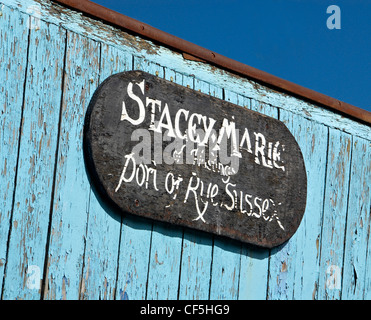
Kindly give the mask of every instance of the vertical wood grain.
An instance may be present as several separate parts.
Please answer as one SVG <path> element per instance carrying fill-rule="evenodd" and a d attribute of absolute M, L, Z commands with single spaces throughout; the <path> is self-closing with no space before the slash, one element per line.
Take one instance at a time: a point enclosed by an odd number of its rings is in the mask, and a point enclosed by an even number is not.
<path fill-rule="evenodd" d="M 207 300 L 209 297 L 209 290 L 211 273 L 213 238 L 210 234 L 205 234 L 192 230 L 185 230 L 184 235 L 184 240 L 182 250 L 182 256 L 181 275 L 179 287 L 179 300 Z"/>
<path fill-rule="evenodd" d="M 240 289 L 239 290 L 239 299 L 246 299 L 263 300 L 267 298 L 270 251 L 271 250 L 263 248 L 257 248 L 247 245 L 243 245 L 241 257 Z M 271 106 L 252 99 L 250 102 L 250 106 L 251 110 L 264 114 L 273 118 L 278 118 L 278 112 L 277 108 Z"/>
<path fill-rule="evenodd" d="M 125 300 L 141 300 L 146 299 L 148 282 L 149 262 L 151 249 L 152 233 L 153 224 L 150 220 L 128 214 L 123 216 L 123 224 L 122 228 L 119 258 L 119 265 L 116 295 L 116 299 Z M 133 57 L 133 70 L 142 70 L 163 77 L 163 68 L 153 63 L 147 61 L 141 57 Z"/>
<path fill-rule="evenodd" d="M 30 29 L 30 41 L 23 118 L 18 165 L 18 170 L 13 211 L 13 218 L 9 246 L 9 251 L 4 288 L 4 299 L 33 299 L 40 298 L 41 282 L 43 271 L 51 202 L 56 148 L 57 147 L 58 125 L 60 109 L 63 62 L 65 50 L 65 31 L 57 26 L 50 24 L 31 18 L 31 23 L 37 23 L 38 28 Z M 27 281 L 31 278 L 38 283 L 31 284 Z"/>
<path fill-rule="evenodd" d="M 317 291 L 319 267 L 321 231 L 322 225 L 324 191 L 326 170 L 328 130 L 325 126 L 306 119 L 298 115 L 293 114 L 284 110 L 280 110 L 280 119 L 286 125 L 293 135 L 298 143 L 302 152 L 305 164 L 307 175 L 307 200 L 306 209 L 301 223 L 297 231 L 289 241 L 276 250 L 272 250 L 270 274 L 270 299 L 315 299 Z"/>
<path fill-rule="evenodd" d="M 11 227 L 11 217 L 16 171 L 20 130 L 24 92 L 24 85 L 26 74 L 27 58 L 28 36 L 29 32 L 28 25 L 28 17 L 16 11 L 4 6 L 0 8 L 0 99 L 0 297 L 2 288 L 4 272 L 5 271 L 8 237 Z"/>
<path fill-rule="evenodd" d="M 116 300 L 144 300 L 146 296 L 149 258 L 151 239 L 152 223 L 146 219 L 127 214 L 123 216 L 122 228 L 120 246 L 116 295 Z"/>
<path fill-rule="evenodd" d="M 83 299 L 115 299 L 115 292 L 120 235 L 121 229 L 121 213 L 117 212 L 107 205 L 94 188 L 93 188 L 90 194 L 89 209 L 89 216 L 87 229 L 86 246 L 84 258 L 84 269 L 80 297 Z M 103 82 L 106 78 L 115 73 L 131 70 L 132 64 L 132 59 L 131 55 L 110 46 L 102 44 L 101 51 L 99 83 Z"/>
<path fill-rule="evenodd" d="M 153 228 L 151 242 L 149 266 L 146 299 L 176 299 L 178 294 L 179 273 L 181 252 L 182 234 L 182 228 L 175 226 L 169 227 L 169 225 L 161 222 L 153 222 Z M 162 67 L 155 64 L 144 59 L 136 59 L 134 66 L 140 65 L 140 70 L 146 71 L 162 78 L 166 77 L 168 81 L 172 76 L 174 80 L 175 74 L 169 69 L 164 70 Z"/>
<path fill-rule="evenodd" d="M 147 299 L 164 300 L 173 300 L 177 299 L 178 292 L 179 276 L 182 236 L 181 228 L 174 226 L 169 227 L 169 225 L 158 222 L 154 222 L 153 228 L 151 250 L 150 259 L 148 280 Z"/>
<path fill-rule="evenodd" d="M 267 297 L 268 273 L 269 259 L 269 249 L 263 248 L 257 248 L 246 245 L 242 245 L 240 273 L 239 286 L 238 300 L 265 300 Z"/>
<path fill-rule="evenodd" d="M 322 300 L 327 299 L 332 300 L 341 298 L 341 287 L 343 268 L 343 259 L 347 212 L 347 207 L 349 187 L 349 177 L 352 146 L 352 136 L 341 131 L 329 128 L 329 141 L 324 206 L 324 212 L 322 230 L 321 246 L 320 269 L 320 273 L 317 299 Z"/>
<path fill-rule="evenodd" d="M 177 299 L 178 292 L 181 252 L 183 236 L 183 228 L 175 225 L 170 225 L 165 223 L 153 222 L 153 228 L 151 250 L 148 281 L 147 299 L 169 299 L 173 300 Z M 180 82 L 182 78 L 169 68 L 164 68 L 164 72 L 163 76 L 167 81 Z M 161 73 L 157 75 L 161 77 Z"/>
<path fill-rule="evenodd" d="M 179 286 L 179 299 L 197 300 L 200 299 L 205 300 L 209 298 L 209 291 L 211 272 L 213 241 L 213 236 L 209 234 L 199 232 L 185 228 L 184 233 L 184 237 L 182 249 L 182 257 L 181 272 Z M 193 82 L 194 84 L 194 89 L 209 95 L 215 95 L 216 88 L 212 92 L 210 84 L 201 81 L 192 77 L 188 77 L 184 75 L 182 81 L 182 86 L 193 88 Z"/>
<path fill-rule="evenodd" d="M 113 29 L 102 29 L 101 39 L 96 25 L 76 15 L 61 15 L 50 11 L 51 6 L 34 1 L 5 0 L 6 5 L 0 5 L 0 285 L 2 299 L 39 299 L 42 292 L 45 299 L 317 299 L 371 299 L 371 251 L 370 222 L 371 148 L 369 128 L 349 119 L 342 118 L 326 110 L 260 87 L 241 78 L 211 69 L 207 64 L 183 61 L 178 53 L 159 47 L 151 52 L 130 47 L 144 42 L 122 41 L 126 35 L 117 34 L 121 48 L 113 47 L 109 37 Z M 299 229 L 288 242 L 272 250 L 255 248 L 238 242 L 189 229 L 177 227 L 115 211 L 105 203 L 91 186 L 83 158 L 82 143 L 85 112 L 94 90 L 109 74 L 131 69 L 143 70 L 190 88 L 245 106 L 283 121 L 297 140 L 303 153 L 308 179 L 307 207 Z M 43 22 L 19 12 L 36 3 L 43 13 Z M 280 109 L 245 97 L 246 93 L 276 105 Z M 143 56 L 133 58 L 131 54 L 140 51 Z M 93 41 L 89 28 L 95 32 Z"/>
<path fill-rule="evenodd" d="M 214 240 L 212 270 L 209 299 L 214 300 L 235 300 L 238 296 L 238 290 L 240 271 L 241 247 L 241 243 L 227 238 L 221 238 L 216 236 Z"/>
<path fill-rule="evenodd" d="M 353 142 L 351 172 L 349 190 L 348 213 L 346 236 L 346 242 L 344 256 L 344 268 L 342 280 L 342 287 L 341 298 L 346 301 L 351 299 L 358 300 L 364 299 L 364 292 L 370 290 L 366 286 L 369 281 L 370 273 L 367 263 L 370 258 L 367 251 L 370 239 L 370 209 L 371 205 L 370 201 L 371 171 L 371 153 L 370 142 L 361 138 L 353 137 Z M 370 297 L 366 295 L 366 299 Z"/>
<path fill-rule="evenodd" d="M 242 246 L 240 274 L 238 299 L 243 300 L 265 300 L 267 295 L 268 274 L 269 258 L 269 249 L 255 247 L 243 244 Z M 258 102 L 257 100 L 245 100 L 246 107 L 254 111 L 274 117 L 277 117 L 277 110 L 274 108 Z"/>
<path fill-rule="evenodd" d="M 367 250 L 367 254 L 365 266 L 365 279 L 364 288 L 363 299 L 367 300 L 371 300 L 371 239 L 369 231 L 368 233 Z M 371 142 L 371 141 L 366 141 L 368 144 L 368 153 L 370 152 Z M 371 200 L 369 200 L 369 201 L 368 207 L 371 212 Z M 370 224 L 367 229 L 370 230 Z M 369 172 L 369 180 L 370 178 L 370 170 Z M 362 280 L 362 276 L 360 280 L 361 282 Z M 370 187 L 371 183 L 369 183 Z M 365 205 L 367 206 L 367 202 Z"/>
<path fill-rule="evenodd" d="M 93 93 L 98 84 L 99 62 L 99 44 L 83 36 L 68 31 L 67 36 L 67 50 L 60 130 L 59 147 L 54 196 L 53 210 L 47 268 L 47 277 L 44 298 L 49 299 L 78 299 L 81 284 L 89 204 L 90 186 L 85 168 L 83 156 L 83 142 L 82 144 L 84 118 L 87 107 Z"/>
<path fill-rule="evenodd" d="M 242 246 L 240 242 L 231 240 L 223 237 L 215 236 L 214 241 L 212 269 L 209 299 L 214 300 L 225 300 L 227 299 L 232 300 L 237 299 L 238 295 L 240 275 L 241 245 Z M 229 101 L 235 104 L 242 104 L 242 101 L 238 101 L 238 96 L 235 92 L 224 91 L 224 97 L 226 101 Z"/>

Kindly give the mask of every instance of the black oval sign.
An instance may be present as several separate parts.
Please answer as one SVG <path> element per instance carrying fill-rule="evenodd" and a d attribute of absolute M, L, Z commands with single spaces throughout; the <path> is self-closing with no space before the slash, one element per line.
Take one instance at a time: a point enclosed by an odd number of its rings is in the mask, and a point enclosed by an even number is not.
<path fill-rule="evenodd" d="M 141 71 L 132 71 L 113 75 L 106 79 L 96 91 L 89 106 L 85 121 L 84 136 L 84 146 L 86 162 L 94 182 L 103 195 L 125 212 L 225 236 L 263 247 L 271 247 L 281 244 L 290 238 L 298 228 L 305 210 L 307 181 L 304 161 L 299 147 L 293 136 L 282 122 L 250 110 L 181 86 Z"/>

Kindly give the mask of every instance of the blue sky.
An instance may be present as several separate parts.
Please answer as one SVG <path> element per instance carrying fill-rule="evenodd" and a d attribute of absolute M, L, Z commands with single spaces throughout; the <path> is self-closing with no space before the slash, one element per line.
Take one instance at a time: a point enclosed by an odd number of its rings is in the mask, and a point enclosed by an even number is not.
<path fill-rule="evenodd" d="M 228 57 L 261 70 L 369 111 L 371 110 L 371 0 L 188 0 L 119 0 L 113 1 L 93 0 L 97 3 L 162 30 Z M 337 5 L 340 9 L 340 29 L 328 29 L 326 23 L 331 14 L 326 12 L 329 5 Z"/>

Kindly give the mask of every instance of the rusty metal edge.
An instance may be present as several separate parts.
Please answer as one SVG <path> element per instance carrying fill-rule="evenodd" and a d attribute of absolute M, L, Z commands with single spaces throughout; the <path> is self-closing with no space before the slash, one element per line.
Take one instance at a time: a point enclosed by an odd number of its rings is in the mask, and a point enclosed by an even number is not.
<path fill-rule="evenodd" d="M 371 112 L 357 107 L 320 93 L 275 76 L 219 54 L 160 30 L 151 26 L 117 12 L 95 3 L 88 0 L 52 0 L 52 1 L 74 9 L 94 18 L 101 20 L 114 26 L 125 29 L 175 50 L 187 54 L 211 64 L 239 75 L 244 76 L 276 90 L 293 95 L 316 104 L 326 107 L 365 123 L 371 124 Z"/>

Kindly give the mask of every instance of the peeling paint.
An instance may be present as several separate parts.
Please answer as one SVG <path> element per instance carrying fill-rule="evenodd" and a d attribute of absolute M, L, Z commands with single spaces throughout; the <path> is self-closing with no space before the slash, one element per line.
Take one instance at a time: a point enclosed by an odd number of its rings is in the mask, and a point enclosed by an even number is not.
<path fill-rule="evenodd" d="M 26 278 L 27 265 L 44 266 L 45 256 L 47 260 L 43 287 L 45 299 L 93 299 L 99 297 L 106 299 L 150 299 L 154 297 L 199 299 L 256 297 L 275 299 L 289 298 L 302 299 L 358 299 L 371 298 L 370 269 L 370 192 L 371 134 L 370 127 L 291 96 L 265 87 L 252 81 L 198 61 L 184 60 L 183 55 L 52 3 L 44 1 L 3 0 L 0 9 L 0 91 L 0 136 L 0 185 L 7 187 L 0 189 L 0 238 L 10 240 L 0 241 L 0 285 L 3 299 L 39 299 L 41 291 L 27 291 Z M 193 233 L 188 230 L 176 230 L 130 217 L 118 217 L 99 201 L 86 176 L 81 145 L 84 114 L 91 96 L 100 81 L 111 74 L 136 67 L 201 92 L 229 99 L 263 113 L 280 118 L 299 141 L 308 167 L 308 206 L 303 227 L 289 245 L 271 253 L 228 243 L 222 238 Z M 326 268 L 332 264 L 343 268 L 341 292 L 326 288 Z M 40 4 L 43 16 L 39 29 L 28 30 L 26 10 L 31 4 Z M 28 38 L 31 42 L 27 58 Z"/>

